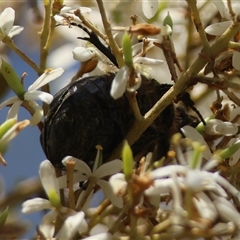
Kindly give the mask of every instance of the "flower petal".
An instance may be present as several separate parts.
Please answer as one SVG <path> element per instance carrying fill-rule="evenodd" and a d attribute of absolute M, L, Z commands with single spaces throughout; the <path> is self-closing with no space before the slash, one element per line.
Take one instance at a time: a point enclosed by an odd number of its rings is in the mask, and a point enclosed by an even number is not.
<path fill-rule="evenodd" d="M 48 104 L 50 104 L 52 102 L 53 98 L 54 97 L 50 94 L 42 91 L 29 91 L 31 92 L 26 92 L 24 95 L 25 100 L 31 100 L 35 101 L 36 100 L 40 100 Z"/>
<path fill-rule="evenodd" d="M 172 183 L 173 185 L 173 181 L 170 177 L 169 179 L 162 179 L 156 180 L 154 181 L 154 185 L 147 189 L 144 193 L 148 196 L 157 196 L 163 194 L 169 193 L 171 188 Z"/>
<path fill-rule="evenodd" d="M 187 125 L 182 128 L 181 129 L 185 136 L 193 140 L 194 141 L 196 141 L 200 143 L 201 145 L 206 146 L 206 147 L 202 154 L 203 154 L 203 157 L 208 160 L 211 159 L 212 155 L 212 154 L 209 148 L 208 149 L 208 145 L 201 134 L 194 128 L 190 126 Z"/>
<path fill-rule="evenodd" d="M 91 201 L 93 193 L 94 190 L 92 190 L 89 195 L 88 195 L 86 200 L 85 201 L 83 206 L 81 210 L 84 211 L 88 209 L 90 201 Z M 76 205 L 76 209 L 79 209 L 80 206 L 79 205 L 81 202 L 82 204 L 83 198 L 87 197 L 85 195 L 85 191 L 82 191 L 77 201 Z"/>
<path fill-rule="evenodd" d="M 240 220 L 240 215 L 236 208 L 230 203 L 230 201 L 224 198 L 218 197 L 217 199 L 213 201 L 214 204 L 221 218 L 225 221 L 230 221 L 234 223 L 235 223 L 238 227 L 240 223 L 239 218 Z"/>
<path fill-rule="evenodd" d="M 112 84 L 110 93 L 113 98 L 116 99 L 120 98 L 124 93 L 126 89 L 126 85 L 128 80 L 129 74 L 129 68 L 126 66 L 124 66 L 124 67 L 120 69 L 114 78 Z"/>
<path fill-rule="evenodd" d="M 4 37 L 8 35 L 13 26 L 13 25 L 15 18 L 15 10 L 10 7 L 7 8 L 1 13 L 0 18 L 0 28 L 2 33 Z"/>
<path fill-rule="evenodd" d="M 100 240 L 113 240 L 113 238 L 112 234 L 108 233 L 99 233 L 101 234 L 94 235 L 90 237 L 84 238 L 82 239 L 85 240 L 97 240 L 95 239 Z"/>
<path fill-rule="evenodd" d="M 88 228 L 88 226 L 84 218 L 85 214 L 81 211 L 82 212 L 78 212 L 74 215 L 69 217 L 65 220 L 63 225 L 59 232 L 59 234 L 58 238 L 60 239 L 64 239 L 69 240 L 78 232 L 86 232 Z"/>
<path fill-rule="evenodd" d="M 146 18 L 150 19 L 151 18 L 156 14 L 158 7 L 158 1 L 154 0 L 143 0 L 142 3 L 142 10 Z"/>
<path fill-rule="evenodd" d="M 45 191 L 48 196 L 49 194 L 52 190 L 56 191 L 57 194 L 59 194 L 59 189 L 58 180 L 57 180 L 55 171 L 53 166 L 49 160 L 44 160 L 40 165 L 39 174 L 41 182 Z"/>
<path fill-rule="evenodd" d="M 205 32 L 211 35 L 218 36 L 222 35 L 227 29 L 231 25 L 232 21 L 223 21 L 225 22 L 215 23 L 211 25 L 206 28 L 205 27 Z"/>
<path fill-rule="evenodd" d="M 104 180 L 100 179 L 99 180 L 98 178 L 97 183 L 101 188 L 105 196 L 105 197 L 109 199 L 113 205 L 119 208 L 122 208 L 123 206 L 123 201 L 121 197 L 116 196 L 113 192 L 113 190 L 108 182 Z"/>
<path fill-rule="evenodd" d="M 17 121 L 18 117 L 18 113 L 20 106 L 21 105 L 23 101 L 19 100 L 18 100 L 16 101 L 15 101 L 11 107 L 8 112 L 7 119 L 15 118 Z"/>
<path fill-rule="evenodd" d="M 150 177 L 154 179 L 163 178 L 163 177 L 167 177 L 172 173 L 186 173 L 188 169 L 184 166 L 178 165 L 171 165 L 167 166 L 159 168 L 156 169 L 151 172 L 150 173 Z"/>
<path fill-rule="evenodd" d="M 136 63 L 146 65 L 156 65 L 163 64 L 164 62 L 163 60 L 150 58 L 146 57 L 137 57 L 135 58 L 134 59 L 134 63 Z"/>
<path fill-rule="evenodd" d="M 62 189 L 67 187 L 67 175 L 63 175 L 57 178 L 59 186 L 59 189 Z"/>
<path fill-rule="evenodd" d="M 222 0 L 212 0 L 212 1 L 217 8 L 220 14 L 223 19 L 230 19 L 230 15 L 227 7 Z"/>
<path fill-rule="evenodd" d="M 29 86 L 28 91 L 33 91 L 38 89 L 54 80 L 63 74 L 64 70 L 63 68 L 56 68 L 58 69 L 50 70 L 46 70 L 31 86 Z"/>
<path fill-rule="evenodd" d="M 46 199 L 38 198 L 33 198 L 35 199 L 31 199 L 26 201 L 22 204 L 22 213 L 30 213 L 43 210 L 44 209 L 51 209 L 52 207 L 50 201 Z"/>
<path fill-rule="evenodd" d="M 16 101 L 19 101 L 19 98 L 17 96 L 13 96 L 15 97 L 12 97 L 6 100 L 0 104 L 0 111 L 3 107 L 14 104 Z"/>
<path fill-rule="evenodd" d="M 13 26 L 8 35 L 10 38 L 11 38 L 16 35 L 17 35 L 22 32 L 24 28 L 20 26 Z"/>
<path fill-rule="evenodd" d="M 109 182 L 110 185 L 115 195 L 118 195 L 125 192 L 127 185 L 126 178 L 125 180 L 125 175 L 122 173 L 117 173 L 110 177 Z"/>
<path fill-rule="evenodd" d="M 33 107 L 35 110 L 35 111 L 31 119 L 30 120 L 30 125 L 34 126 L 38 124 L 41 120 L 44 114 L 43 108 L 36 103 L 37 102 L 32 101 L 30 102 Z"/>
<path fill-rule="evenodd" d="M 110 230 L 109 229 L 106 225 L 99 223 L 93 227 L 90 232 L 90 235 L 96 235 L 102 233 L 106 233 Z"/>
<path fill-rule="evenodd" d="M 123 167 L 123 162 L 121 160 L 117 159 L 112 161 L 111 161 L 102 165 L 94 172 L 94 176 L 98 178 L 100 178 L 111 175 L 117 173 L 121 171 Z"/>
<path fill-rule="evenodd" d="M 95 53 L 91 50 L 84 47 L 77 47 L 75 48 L 74 48 L 72 52 L 73 54 L 73 58 L 78 61 L 83 62 L 85 62 L 93 58 L 94 54 Z"/>
<path fill-rule="evenodd" d="M 240 70 L 240 53 L 236 51 L 233 52 L 232 64 L 235 69 Z"/>
<path fill-rule="evenodd" d="M 57 216 L 57 211 L 51 211 L 45 215 L 42 219 L 40 226 L 39 224 L 39 229 L 42 234 L 43 234 L 46 239 L 52 239 L 53 236 L 55 231 L 55 224 Z"/>
<path fill-rule="evenodd" d="M 216 131 L 217 131 L 222 134 L 226 136 L 228 136 L 235 135 L 238 131 L 238 127 L 234 124 L 230 122 L 223 122 L 219 124 L 216 127 Z"/>
<path fill-rule="evenodd" d="M 193 198 L 193 200 L 194 204 L 198 211 L 198 212 L 203 219 L 207 219 L 211 221 L 212 223 L 217 217 L 217 211 L 211 199 L 203 192 L 197 192 L 199 193 L 195 193 L 196 198 Z"/>
<path fill-rule="evenodd" d="M 68 161 L 74 161 L 75 163 L 75 170 L 79 171 L 78 172 L 86 174 L 87 176 L 91 176 L 92 174 L 91 170 L 87 164 L 83 161 L 77 158 L 70 156 L 65 157 L 62 161 L 63 165 L 65 165 L 65 167 Z"/>

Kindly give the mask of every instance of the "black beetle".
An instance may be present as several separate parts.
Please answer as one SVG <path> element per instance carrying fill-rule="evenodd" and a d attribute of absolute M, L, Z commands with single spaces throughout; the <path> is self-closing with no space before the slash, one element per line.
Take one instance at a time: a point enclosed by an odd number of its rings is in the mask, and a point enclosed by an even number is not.
<path fill-rule="evenodd" d="M 117 145 L 122 141 L 134 122 L 134 117 L 127 98 L 125 95 L 119 99 L 115 100 L 110 96 L 110 89 L 114 74 L 107 74 L 107 75 L 88 77 L 78 80 L 66 86 L 56 94 L 46 117 L 43 130 L 41 134 L 41 143 L 44 151 L 49 160 L 56 166 L 61 166 L 61 162 L 64 157 L 70 155 L 83 160 L 92 168 L 96 153 L 95 146 L 99 144 L 103 147 L 103 158 L 105 161 Z M 131 147 L 135 156 L 147 146 L 158 143 L 160 147 L 158 155 L 161 156 L 165 155 L 169 149 L 169 140 L 172 134 L 180 129 L 185 123 L 181 122 L 182 117 L 181 114 L 185 116 L 184 112 L 177 110 L 172 103 L 161 113 L 153 123 Z M 150 80 L 143 77 L 142 84 L 137 92 L 137 99 L 141 114 L 144 115 L 163 95 L 171 86 L 170 84 L 160 84 L 155 80 Z M 187 123 L 192 120 L 187 119 Z"/>

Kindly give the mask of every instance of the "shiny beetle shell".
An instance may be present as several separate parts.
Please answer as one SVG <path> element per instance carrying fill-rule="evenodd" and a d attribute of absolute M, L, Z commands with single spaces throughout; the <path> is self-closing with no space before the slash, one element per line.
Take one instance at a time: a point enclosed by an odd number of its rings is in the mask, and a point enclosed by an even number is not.
<path fill-rule="evenodd" d="M 91 168 L 96 155 L 96 150 L 95 146 L 99 144 L 103 147 L 103 158 L 105 162 L 116 146 L 122 141 L 134 122 L 134 117 L 127 98 L 125 95 L 119 99 L 115 100 L 110 96 L 111 83 L 113 79 L 114 75 L 108 75 L 87 77 L 74 82 L 68 85 L 56 94 L 46 117 L 43 130 L 41 134 L 41 143 L 44 151 L 48 159 L 56 166 L 61 166 L 61 162 L 64 157 L 69 155 L 84 160 Z M 144 132 L 140 138 L 132 147 L 134 155 L 136 155 L 151 142 L 159 141 L 161 146 L 161 155 L 165 154 L 169 148 L 170 129 L 172 128 L 175 114 L 173 105 L 169 105 L 161 114 L 148 129 Z M 141 113 L 144 115 L 172 85 L 165 84 L 161 85 L 154 80 L 150 80 L 143 78 L 142 84 L 137 93 L 137 99 Z"/>

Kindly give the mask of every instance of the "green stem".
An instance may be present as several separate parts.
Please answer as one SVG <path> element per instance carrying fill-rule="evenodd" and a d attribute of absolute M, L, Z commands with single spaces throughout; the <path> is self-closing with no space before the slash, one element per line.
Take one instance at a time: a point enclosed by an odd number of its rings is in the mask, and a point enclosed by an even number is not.
<path fill-rule="evenodd" d="M 51 14 L 52 2 L 51 0 L 47 2 L 45 6 L 44 4 L 45 12 L 45 17 L 44 21 L 43 28 L 40 34 L 40 52 L 41 50 L 40 57 L 40 68 L 44 70 L 46 69 L 46 62 L 48 54 L 48 49 L 46 48 L 46 44 L 49 37 L 49 30 L 51 18 Z"/>

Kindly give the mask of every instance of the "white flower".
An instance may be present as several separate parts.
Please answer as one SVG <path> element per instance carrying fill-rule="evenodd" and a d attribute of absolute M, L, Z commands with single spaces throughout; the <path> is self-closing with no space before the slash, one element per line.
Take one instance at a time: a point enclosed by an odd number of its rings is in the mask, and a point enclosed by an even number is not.
<path fill-rule="evenodd" d="M 237 125 L 230 122 L 224 122 L 218 119 L 211 119 L 206 123 L 205 130 L 209 135 L 222 135 L 229 136 L 234 135 L 238 132 L 238 128 Z"/>
<path fill-rule="evenodd" d="M 120 209 L 123 205 L 122 199 L 114 195 L 113 191 L 108 181 L 107 181 L 101 178 L 112 175 L 121 171 L 122 167 L 122 161 L 117 159 L 104 164 L 99 167 L 98 166 L 98 160 L 97 162 L 98 157 L 96 157 L 96 159 L 92 172 L 91 170 L 87 164 L 83 161 L 73 157 L 69 156 L 67 156 L 62 161 L 64 165 L 66 165 L 68 161 L 75 161 L 75 170 L 76 170 L 73 174 L 74 179 L 74 183 L 82 182 L 85 181 L 89 181 L 90 179 L 94 180 L 95 184 L 99 186 L 102 190 L 106 198 L 109 198 L 113 205 L 119 207 Z M 87 198 L 87 200 L 83 206 L 83 210 L 87 208 L 92 196 L 93 192 L 93 189 Z M 60 183 L 61 187 L 66 187 L 66 179 L 62 178 Z M 83 197 L 84 197 L 84 190 L 79 197 L 77 204 L 77 205 L 81 202 Z M 65 186 L 63 182 L 63 181 L 65 181 Z"/>
<path fill-rule="evenodd" d="M 150 19 L 151 18 L 156 14 L 158 7 L 158 1 L 156 0 L 142 0 L 142 10 L 146 18 Z"/>
<path fill-rule="evenodd" d="M 186 158 L 187 166 L 177 165 L 170 165 L 159 168 L 149 173 L 154 181 L 154 185 L 145 191 L 145 196 L 162 196 L 171 195 L 173 199 L 173 203 L 172 207 L 179 220 L 187 216 L 187 210 L 185 206 L 183 197 L 181 193 L 184 189 L 186 196 L 187 192 L 192 193 L 192 200 L 199 213 L 203 218 L 214 222 L 218 216 L 222 216 L 221 208 L 216 208 L 214 202 L 205 191 L 214 195 L 218 198 L 222 198 L 228 201 L 228 193 L 237 198 L 239 191 L 234 187 L 224 178 L 217 172 L 207 172 L 218 165 L 218 161 L 214 159 L 210 159 L 206 164 L 201 167 L 201 161 L 202 157 L 200 153 L 197 165 L 196 162 L 194 151 L 186 155 L 182 152 L 178 150 L 178 158 L 181 153 L 182 157 Z M 195 165 L 194 169 L 190 168 Z"/>
<path fill-rule="evenodd" d="M 71 18 L 73 22 L 80 23 L 80 24 L 82 23 L 80 19 L 74 13 L 78 8 L 82 14 L 90 13 L 92 11 L 91 8 L 85 7 L 73 7 L 65 6 L 61 9 L 60 13 L 54 16 L 55 21 L 60 24 L 64 24 L 64 21 L 65 23 L 67 17 L 69 17 Z"/>
<path fill-rule="evenodd" d="M 151 65 L 157 65 L 162 64 L 165 62 L 164 61 L 156 59 L 144 57 L 136 57 L 133 59 L 134 69 L 135 73 L 138 79 L 138 80 L 137 84 L 130 88 L 128 88 L 129 91 L 133 91 L 138 89 L 140 87 L 141 83 L 141 75 L 145 75 L 148 79 L 150 77 Z M 125 66 L 120 69 L 114 78 L 112 84 L 110 93 L 113 98 L 116 99 L 120 98 L 124 93 L 125 92 L 127 83 L 131 73 L 132 69 L 125 65 Z"/>
<path fill-rule="evenodd" d="M 55 222 L 59 212 L 65 215 L 65 214 L 69 215 L 65 221 L 63 226 L 59 233 L 60 236 L 64 236 L 59 239 L 70 239 L 76 232 L 80 230 L 85 231 L 87 230 L 87 224 L 84 218 L 85 214 L 82 212 L 77 213 L 73 210 L 61 207 L 60 202 L 59 187 L 58 180 L 56 176 L 54 168 L 49 160 L 44 160 L 40 165 L 39 173 L 41 182 L 44 189 L 46 193 L 49 198 L 49 200 L 41 198 L 36 198 L 25 201 L 22 206 L 22 213 L 30 213 L 47 209 L 52 210 L 46 214 L 43 218 L 39 228 L 41 232 L 47 239 L 51 239 L 53 237 L 55 230 Z M 71 230 L 66 232 L 66 229 Z"/>
<path fill-rule="evenodd" d="M 49 160 L 44 160 L 40 165 L 39 173 L 41 182 L 44 189 L 48 197 L 51 198 L 53 197 L 56 201 L 60 201 L 58 180 L 56 176 L 54 168 Z M 33 198 L 35 199 L 28 200 L 23 203 L 22 208 L 22 212 L 25 213 L 29 213 L 37 211 L 40 211 L 44 209 L 53 209 L 52 203 L 49 200 L 41 198 Z"/>
<path fill-rule="evenodd" d="M 64 239 L 69 240 L 78 232 L 86 232 L 88 228 L 87 222 L 84 220 L 85 214 L 82 212 L 78 212 L 71 216 L 70 216 L 65 220 L 63 225 L 58 234 L 58 239 Z"/>
<path fill-rule="evenodd" d="M 8 7 L 1 13 L 0 18 L 0 40 L 2 40 L 6 37 L 12 38 L 15 35 L 19 34 L 23 29 L 23 27 L 17 26 L 13 26 L 13 25 L 15 18 L 15 12 L 13 8 Z"/>
<path fill-rule="evenodd" d="M 12 97 L 8 99 L 1 104 L 0 105 L 0 109 L 8 105 L 12 105 L 8 113 L 7 119 L 14 118 L 18 119 L 17 118 L 20 105 L 25 101 L 25 100 L 30 102 L 29 103 L 35 110 L 35 112 L 30 122 L 31 125 L 35 125 L 40 122 L 43 115 L 43 110 L 41 106 L 35 101 L 39 100 L 49 104 L 52 102 L 53 98 L 54 97 L 50 94 L 42 91 L 36 90 L 38 89 L 54 80 L 60 76 L 61 76 L 64 71 L 62 68 L 58 68 L 54 70 L 48 70 L 43 73 L 28 89 L 25 93 L 23 97 L 23 99 L 21 99 L 17 96 Z"/>
<path fill-rule="evenodd" d="M 206 33 L 211 34 L 209 35 L 219 36 L 223 34 L 230 26 L 232 24 L 231 17 L 230 12 L 229 14 L 228 8 L 225 1 L 214 0 L 212 1 L 218 9 L 223 19 L 227 20 L 219 23 L 215 23 L 209 26 L 205 29 Z M 233 51 L 232 64 L 235 69 L 240 70 L 240 53 L 237 51 Z M 240 9 L 239 2 L 234 2 L 234 1 L 231 3 L 235 13 L 239 14 L 240 13 Z"/>

